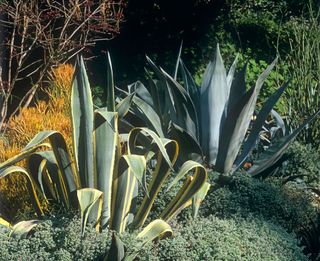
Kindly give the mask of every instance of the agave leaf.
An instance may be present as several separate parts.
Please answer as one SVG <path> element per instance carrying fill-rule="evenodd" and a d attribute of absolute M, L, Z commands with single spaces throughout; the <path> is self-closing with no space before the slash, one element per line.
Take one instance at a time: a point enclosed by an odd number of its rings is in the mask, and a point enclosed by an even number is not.
<path fill-rule="evenodd" d="M 0 179 L 4 178 L 12 174 L 20 173 L 21 174 L 26 178 L 28 190 L 30 197 L 31 201 L 36 212 L 39 217 L 41 217 L 43 215 L 43 211 L 40 204 L 36 190 L 36 185 L 30 174 L 23 168 L 18 166 L 10 166 L 6 168 L 0 170 Z"/>
<path fill-rule="evenodd" d="M 115 110 L 115 102 L 114 85 L 113 71 L 112 64 L 110 54 L 111 53 L 107 52 L 107 105 L 108 111 L 114 112 Z"/>
<path fill-rule="evenodd" d="M 218 152 L 221 127 L 225 120 L 225 111 L 230 91 L 230 87 L 228 86 L 226 72 L 220 52 L 219 46 L 218 44 L 216 53 L 215 62 L 210 62 L 207 67 L 203 76 L 200 92 L 201 124 L 201 143 L 204 154 L 208 157 L 207 160 L 210 164 L 215 164 Z"/>
<path fill-rule="evenodd" d="M 210 183 L 206 182 L 205 182 L 203 186 L 201 188 L 194 196 L 192 200 L 192 208 L 193 218 L 196 218 L 198 216 L 198 212 L 201 204 L 202 202 L 205 198 L 210 188 Z"/>
<path fill-rule="evenodd" d="M 172 163 L 168 154 L 165 148 L 165 146 L 164 141 L 166 144 L 167 140 L 167 139 L 160 138 L 155 132 L 147 128 L 142 127 L 139 127 L 132 129 L 129 134 L 129 149 L 131 153 L 135 153 L 135 149 L 136 145 L 137 137 L 140 134 L 147 137 L 151 137 L 151 141 L 156 144 L 164 158 L 166 162 L 172 170 L 173 168 L 173 163 Z"/>
<path fill-rule="evenodd" d="M 89 188 L 85 188 L 83 189 L 77 190 L 77 196 L 79 203 L 81 215 L 81 227 L 82 235 L 84 235 L 85 230 L 89 217 L 95 217 L 94 223 L 97 231 L 99 231 L 99 222 L 101 215 L 103 199 L 103 192 L 100 191 L 96 189 Z"/>
<path fill-rule="evenodd" d="M 117 174 L 114 179 L 113 184 L 113 188 L 114 194 L 112 200 L 112 210 L 111 212 L 112 216 L 110 222 L 110 228 L 114 230 L 119 233 L 121 233 L 124 231 L 128 221 L 128 216 L 130 212 L 132 201 L 134 194 L 136 183 L 136 179 L 130 168 L 126 163 L 126 160 L 122 157 L 118 165 L 119 168 Z"/>
<path fill-rule="evenodd" d="M 93 158 L 93 126 L 94 122 L 93 109 L 93 104 L 90 86 L 84 63 L 82 56 L 77 64 L 72 85 L 71 104 L 71 109 L 73 132 L 73 141 L 75 161 L 79 175 L 81 184 L 81 187 L 85 187 L 94 188 L 96 181 L 94 173 Z"/>
<path fill-rule="evenodd" d="M 281 129 L 282 131 L 282 136 L 285 136 L 286 134 L 286 129 L 285 124 L 282 118 L 275 110 L 271 110 L 272 117 L 273 117 L 276 123 L 277 127 Z"/>
<path fill-rule="evenodd" d="M 118 114 L 119 118 L 123 118 L 129 111 L 131 105 L 133 101 L 133 96 L 134 98 L 135 93 L 133 93 L 127 96 L 119 102 L 116 106 L 115 111 L 119 113 Z"/>
<path fill-rule="evenodd" d="M 120 239 L 115 233 L 112 234 L 112 239 L 110 249 L 108 255 L 102 260 L 105 261 L 123 261 L 125 257 L 125 251 L 123 242 Z"/>
<path fill-rule="evenodd" d="M 190 159 L 197 161 L 201 161 L 202 151 L 200 145 L 197 140 L 196 140 L 183 129 L 173 123 L 172 124 L 169 133 L 170 138 L 177 141 L 179 145 L 180 149 L 179 158 L 178 160 L 180 164 L 180 162 L 184 162 Z"/>
<path fill-rule="evenodd" d="M 237 55 L 228 72 L 227 79 L 227 84 L 229 87 L 230 90 L 233 81 L 236 69 L 239 56 L 240 55 Z"/>
<path fill-rule="evenodd" d="M 128 165 L 135 177 L 138 181 L 147 195 L 148 195 L 148 193 L 146 183 L 146 160 L 144 156 L 136 155 L 124 155 L 123 157 L 126 161 Z"/>
<path fill-rule="evenodd" d="M 139 253 L 140 249 L 142 249 L 145 244 L 149 243 L 158 238 L 170 237 L 174 234 L 169 224 L 164 221 L 160 219 L 156 219 L 150 223 L 138 234 L 137 239 L 141 239 L 142 241 L 141 245 L 139 245 L 138 250 L 137 250 L 128 256 L 125 257 L 124 261 L 131 261 L 135 260 Z"/>
<path fill-rule="evenodd" d="M 252 175 L 252 176 L 257 177 L 261 176 L 265 170 L 266 170 L 275 164 L 282 156 L 285 151 L 291 143 L 302 130 L 311 122 L 317 117 L 320 112 L 320 110 L 319 110 L 311 116 L 302 124 L 290 134 L 287 135 L 278 140 L 277 142 L 273 144 L 267 149 L 247 172 Z"/>
<path fill-rule="evenodd" d="M 40 144 L 39 144 L 30 148 L 24 148 L 19 154 L 15 156 L 10 158 L 4 162 L 3 161 L 0 165 L 0 170 L 9 166 L 11 166 L 27 158 L 28 157 L 38 149 L 38 148 L 43 147 L 51 148 L 50 144 L 46 143 L 42 143 Z"/>
<path fill-rule="evenodd" d="M 77 204 L 75 196 L 75 192 L 77 188 L 76 180 L 77 176 L 74 171 L 73 166 L 71 162 L 66 143 L 63 137 L 60 132 L 54 131 L 42 131 L 37 134 L 28 144 L 23 150 L 22 153 L 24 153 L 28 151 L 32 151 L 33 149 L 38 147 L 43 144 L 44 140 L 49 139 L 51 147 L 55 157 L 58 166 L 61 173 L 61 177 L 63 181 L 67 188 L 65 193 L 68 193 L 69 202 L 71 206 L 76 206 Z"/>
<path fill-rule="evenodd" d="M 162 118 L 163 126 L 167 126 L 167 121 L 165 120 L 168 116 L 169 110 L 169 103 L 170 103 L 168 95 L 166 95 L 166 84 L 164 81 L 154 80 L 153 79 L 149 72 L 146 70 L 147 79 L 149 84 L 147 85 L 149 92 L 151 95 L 154 107 L 154 109 L 161 118 Z"/>
<path fill-rule="evenodd" d="M 152 174 L 152 178 L 148 186 L 148 192 L 149 196 L 146 194 L 137 212 L 131 225 L 132 227 L 137 228 L 142 226 L 147 218 L 149 213 L 156 198 L 156 197 L 168 176 L 171 174 L 170 167 L 168 161 L 173 164 L 176 160 L 178 155 L 178 145 L 176 141 L 170 140 L 166 140 L 163 145 L 170 160 L 164 160 L 164 156 L 161 150 L 157 150 L 159 151 L 155 154 L 157 161 L 154 172 Z"/>
<path fill-rule="evenodd" d="M 200 87 L 197 86 L 191 74 L 186 67 L 182 60 L 180 58 L 180 69 L 184 86 L 194 104 L 195 109 L 197 114 L 198 121 L 197 123 L 199 127 L 200 125 L 200 120 L 201 116 L 200 111 Z"/>
<path fill-rule="evenodd" d="M 38 220 L 30 220 L 28 221 L 22 221 L 18 223 L 13 226 L 9 236 L 12 237 L 23 239 L 27 238 L 27 237 L 33 228 L 39 224 L 41 222 Z"/>
<path fill-rule="evenodd" d="M 154 130 L 160 137 L 164 137 L 164 134 L 162 128 L 161 121 L 159 116 L 151 106 L 139 97 L 135 96 L 133 99 L 134 104 L 137 106 L 138 110 L 139 111 L 135 111 L 135 114 L 140 118 L 146 122 L 148 126 Z"/>
<path fill-rule="evenodd" d="M 0 225 L 4 226 L 11 229 L 12 227 L 10 223 L 4 219 L 0 217 Z"/>
<path fill-rule="evenodd" d="M 219 149 L 215 166 L 215 170 L 221 173 L 229 173 L 231 170 L 234 162 L 239 151 L 250 123 L 250 120 L 254 110 L 256 104 L 257 98 L 261 88 L 264 81 L 267 77 L 276 63 L 277 59 L 276 58 L 270 66 L 260 75 L 256 83 L 255 87 L 251 88 L 241 99 L 236 106 L 231 109 L 222 127 L 221 132 L 221 136 L 219 142 Z"/>
<path fill-rule="evenodd" d="M 178 103 L 174 100 L 177 99 L 174 97 L 172 92 L 168 86 L 166 78 L 166 75 L 163 70 L 157 67 L 149 57 L 147 57 L 147 60 L 151 67 L 155 73 L 155 74 L 158 78 L 160 80 L 156 82 L 157 92 L 158 90 L 159 95 L 158 97 L 162 96 L 162 98 L 159 102 L 158 106 L 160 107 L 158 111 L 162 112 L 158 115 L 162 115 L 165 116 L 169 111 L 170 115 L 170 119 L 161 119 L 164 121 L 168 123 L 172 118 L 177 119 L 176 113 L 175 103 Z"/>
<path fill-rule="evenodd" d="M 252 126 L 251 132 L 250 133 L 246 141 L 244 142 L 242 151 L 238 159 L 235 164 L 236 168 L 237 168 L 245 161 L 252 149 L 253 149 L 256 142 L 259 137 L 259 134 L 263 125 L 271 111 L 274 106 L 286 88 L 288 86 L 289 82 L 287 82 L 284 84 L 276 91 L 268 99 L 264 104 Z"/>
<path fill-rule="evenodd" d="M 197 140 L 199 139 L 198 117 L 197 116 L 196 109 L 192 100 L 187 91 L 177 82 L 168 74 L 162 70 L 162 72 L 166 79 L 169 96 L 171 99 L 170 113 L 171 121 L 182 128 Z"/>
<path fill-rule="evenodd" d="M 229 97 L 228 104 L 228 110 L 227 114 L 229 114 L 230 110 L 236 105 L 245 94 L 246 92 L 246 84 L 245 79 L 247 66 L 247 62 L 239 72 L 235 72 L 234 77 L 234 79 L 231 84 Z"/>
<path fill-rule="evenodd" d="M 117 158 L 117 154 L 120 149 L 118 145 L 119 141 L 118 124 L 118 114 L 115 112 L 110 112 L 105 108 L 103 108 L 95 111 L 95 129 L 94 133 L 95 139 L 95 159 L 97 178 L 97 188 L 104 192 L 103 197 L 103 207 L 101 220 L 101 224 L 104 229 L 108 224 L 109 219 L 111 216 L 111 203 L 112 185 L 114 174 L 116 170 Z"/>
<path fill-rule="evenodd" d="M 138 234 L 137 238 L 144 239 L 144 243 L 147 243 L 152 241 L 158 238 L 169 237 L 173 235 L 173 232 L 169 224 L 164 221 L 160 219 L 156 219 L 150 223 Z"/>
<path fill-rule="evenodd" d="M 146 88 L 144 84 L 139 81 L 138 81 L 134 83 L 134 88 L 137 95 L 138 96 L 146 102 L 152 107 L 154 107 L 154 98 L 151 94 L 150 91 Z"/>
<path fill-rule="evenodd" d="M 182 40 L 180 46 L 179 50 L 178 55 L 176 62 L 175 68 L 174 75 L 173 79 L 176 81 L 177 81 L 177 77 L 179 68 L 179 63 L 181 59 L 182 48 L 183 46 L 183 42 Z"/>
<path fill-rule="evenodd" d="M 205 183 L 207 179 L 207 172 L 205 168 L 200 164 L 196 162 L 192 161 L 186 161 L 182 166 L 178 173 L 168 188 L 169 190 L 173 186 L 191 171 L 194 171 L 194 175 L 188 177 L 179 191 L 175 197 L 171 201 L 163 211 L 160 216 L 163 220 L 167 221 L 178 214 L 186 205 L 193 197 L 202 187 Z"/>
<path fill-rule="evenodd" d="M 69 197 L 70 191 L 68 194 L 67 190 L 68 186 L 67 187 L 66 181 L 58 167 L 53 151 L 42 151 L 33 154 L 29 157 L 27 163 L 28 169 L 33 178 L 37 184 L 40 188 L 45 198 L 46 199 L 55 200 L 59 200 L 65 206 L 63 207 L 69 208 L 71 203 Z"/>
<path fill-rule="evenodd" d="M 48 179 L 46 179 L 47 175 L 47 170 L 46 168 L 47 160 L 42 154 L 47 154 L 47 150 L 46 152 L 41 152 L 35 153 L 30 156 L 27 161 L 27 164 L 28 170 L 34 181 L 41 190 L 43 195 L 47 202 L 48 202 L 48 196 L 49 198 L 50 199 L 54 199 L 54 194 L 53 186 L 48 185 Z M 51 150 L 51 155 L 54 160 L 54 155 L 52 151 Z M 43 179 L 45 180 L 45 184 L 43 184 Z"/>
<path fill-rule="evenodd" d="M 191 160 L 187 161 L 181 166 L 181 167 L 173 180 L 170 184 L 167 189 L 167 191 L 169 190 L 175 185 L 182 179 L 191 171 L 193 171 L 195 172 L 195 176 L 197 176 L 197 175 L 206 177 L 207 173 L 207 172 L 203 166 L 199 163 Z"/>
<path fill-rule="evenodd" d="M 147 61 L 151 67 L 152 69 L 155 73 L 157 77 L 161 80 L 165 80 L 165 78 L 162 72 L 155 64 L 147 55 L 146 57 Z"/>

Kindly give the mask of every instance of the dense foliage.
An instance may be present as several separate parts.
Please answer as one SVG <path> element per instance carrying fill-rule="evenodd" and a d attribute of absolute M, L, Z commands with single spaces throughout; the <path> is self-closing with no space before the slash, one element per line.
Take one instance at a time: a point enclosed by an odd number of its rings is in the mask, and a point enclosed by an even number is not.
<path fill-rule="evenodd" d="M 184 225 L 180 225 L 177 229 L 173 238 L 162 240 L 155 244 L 147 245 L 140 253 L 139 260 L 183 260 L 187 261 L 200 260 L 281 260 L 286 261 L 297 260 L 308 260 L 306 256 L 302 253 L 302 249 L 297 246 L 298 240 L 292 235 L 287 233 L 284 229 L 269 222 L 262 221 L 256 218 L 243 219 L 239 217 L 235 219 L 221 219 L 211 216 L 204 219 L 196 220 Z M 135 247 L 135 242 L 128 239 L 127 244 L 129 249 Z"/>
<path fill-rule="evenodd" d="M 245 217 L 249 215 L 259 216 L 267 220 L 270 220 L 281 225 L 289 231 L 298 231 L 310 220 L 315 220 L 316 212 L 310 202 L 310 197 L 300 190 L 293 188 L 283 188 L 269 182 L 253 178 L 244 174 L 238 174 L 228 185 L 216 191 L 210 191 L 203 203 L 200 213 L 204 216 L 215 215 L 221 218 L 229 218 L 235 216 L 240 216 Z"/>
<path fill-rule="evenodd" d="M 87 227 L 85 235 L 82 237 L 81 230 L 81 221 L 77 216 L 73 218 L 59 215 L 61 216 L 53 216 L 40 223 L 32 232 L 31 236 L 25 239 L 9 237 L 9 231 L 2 229 L 0 231 L 0 261 L 13 261 L 20 260 L 31 261 L 35 260 L 44 261 L 50 260 L 55 261 L 64 261 L 81 260 L 85 261 L 90 260 L 96 260 L 103 255 L 109 250 L 111 242 L 111 232 L 97 233 L 95 229 L 91 227 Z"/>
<path fill-rule="evenodd" d="M 320 156 L 317 150 L 310 144 L 305 145 L 298 142 L 294 142 L 289 148 L 284 156 L 284 160 L 280 168 L 275 172 L 275 176 L 282 177 L 284 178 L 284 181 L 295 181 L 301 184 L 304 188 L 308 187 L 319 188 L 320 183 L 320 179 L 319 175 L 320 171 Z"/>
<path fill-rule="evenodd" d="M 319 114 L 320 18 L 319 1 L 278 0 L 176 1 L 172 3 L 163 0 L 97 1 L 96 17 L 91 9 L 96 5 L 91 1 L 83 0 L 61 5 L 57 14 L 62 10 L 71 17 L 59 26 L 53 21 L 64 20 L 59 15 L 52 21 L 54 30 L 40 31 L 42 35 L 53 34 L 53 38 L 42 41 L 46 56 L 59 55 L 59 41 L 52 48 L 50 44 L 62 39 L 68 60 L 76 58 L 72 54 L 75 49 L 87 54 L 85 46 L 76 45 L 58 32 L 62 29 L 77 37 L 76 31 L 64 29 L 74 24 L 71 18 L 75 15 L 87 19 L 81 26 L 99 30 L 101 17 L 115 16 L 122 21 L 122 9 L 126 6 L 122 35 L 105 45 L 100 42 L 94 52 L 111 49 L 115 61 L 112 65 L 110 53 L 106 51 L 107 68 L 99 62 L 92 68 L 85 57 L 79 57 L 75 67 L 65 64 L 49 69 L 44 62 L 45 74 L 51 79 L 44 96 L 36 101 L 33 107 L 21 106 L 30 103 L 39 82 L 34 81 L 35 88 L 26 103 L 22 100 L 16 114 L 3 125 L 5 131 L 0 134 L 0 261 L 11 260 L 102 260 L 106 261 L 159 260 L 319 260 L 320 196 Z M 15 8 L 12 4 L 9 17 L 15 17 L 29 29 L 28 4 Z M 31 32 L 17 29 L 21 36 L 21 49 Z M 13 33 L 10 53 L 15 57 L 18 44 Z M 0 95 L 0 103 L 7 104 L 14 94 L 9 89 L 8 96 Z M 0 106 L 0 129 L 7 107 Z M 17 69 L 28 72 L 28 63 L 20 62 Z M 46 1 L 51 9 L 61 4 L 55 1 Z M 20 82 L 28 82 L 29 77 L 18 73 Z M 117 9 L 105 4 L 120 2 Z M 24 0 L 18 0 L 4 3 L 29 3 Z M 0 76 L 0 93 L 5 83 Z M 29 4 L 34 6 L 45 1 L 33 1 Z M 3 18 L 0 12 L 0 35 Z M 16 57 L 26 53 L 22 48 Z M 39 17 L 55 14 L 44 12 Z M 146 56 L 149 65 L 144 71 Z M 31 11 L 31 21 L 37 20 Z M 301 141 L 292 144 L 298 136 Z M 47 65 L 61 61 L 56 59 Z"/>

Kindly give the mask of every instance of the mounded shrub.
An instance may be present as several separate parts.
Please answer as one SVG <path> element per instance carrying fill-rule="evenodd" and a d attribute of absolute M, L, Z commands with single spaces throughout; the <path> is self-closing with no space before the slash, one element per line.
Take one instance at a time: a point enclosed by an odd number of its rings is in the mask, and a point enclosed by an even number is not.
<path fill-rule="evenodd" d="M 205 216 L 214 215 L 221 218 L 227 218 L 235 216 L 247 217 L 249 215 L 258 216 L 276 223 L 282 226 L 289 231 L 299 231 L 307 222 L 316 218 L 316 209 L 311 205 L 309 196 L 305 192 L 295 188 L 288 188 L 280 186 L 264 180 L 255 179 L 245 174 L 238 174 L 228 185 L 215 191 L 210 191 L 200 207 L 200 215 Z"/>
<path fill-rule="evenodd" d="M 288 149 L 285 155 L 286 159 L 281 166 L 276 174 L 277 176 L 288 177 L 293 176 L 297 176 L 299 179 L 304 181 L 308 186 L 319 187 L 320 183 L 320 156 L 317 150 L 309 144 L 305 145 L 298 142 L 294 142 Z"/>
<path fill-rule="evenodd" d="M 154 244 L 147 244 L 140 253 L 138 260 L 176 260 L 190 261 L 199 260 L 285 260 L 289 261 L 296 260 L 309 260 L 302 252 L 302 249 L 297 246 L 298 242 L 296 238 L 291 234 L 287 233 L 284 229 L 270 222 L 264 221 L 253 217 L 246 219 L 240 218 L 223 220 L 213 216 L 189 222 L 188 224 L 179 226 L 175 233 L 174 237 L 161 240 Z M 130 241 L 130 235 L 124 239 L 129 250 L 136 247 L 136 241 Z"/>
<path fill-rule="evenodd" d="M 2 227 L 0 230 L 0 261 L 15 261 L 19 260 L 30 261 L 66 261 L 81 260 L 85 261 L 90 260 L 96 260 L 109 250 L 111 241 L 111 233 L 105 232 L 101 233 L 97 233 L 94 228 L 87 227 L 83 238 L 81 235 L 81 222 L 79 218 L 53 217 L 44 221 L 35 227 L 30 236 L 26 239 L 20 239 L 9 237 L 9 231 L 7 231 Z"/>

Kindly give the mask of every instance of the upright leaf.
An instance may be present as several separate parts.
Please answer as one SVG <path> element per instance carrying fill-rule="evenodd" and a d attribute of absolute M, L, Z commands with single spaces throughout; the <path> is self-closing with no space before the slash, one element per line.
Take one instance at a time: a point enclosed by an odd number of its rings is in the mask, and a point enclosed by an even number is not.
<path fill-rule="evenodd" d="M 220 136 L 221 126 L 223 125 L 226 114 L 225 111 L 230 91 L 227 80 L 226 72 L 220 52 L 219 45 L 217 47 L 215 61 L 209 63 L 203 76 L 200 92 L 201 123 L 201 143 L 204 154 L 208 157 L 207 160 L 210 164 L 215 164 L 218 152 Z"/>
<path fill-rule="evenodd" d="M 90 86 L 84 63 L 83 59 L 81 56 L 79 61 L 78 61 L 75 72 L 72 85 L 71 104 L 71 108 L 73 132 L 73 141 L 75 162 L 79 173 L 81 185 L 83 187 L 95 188 L 96 180 L 94 173 L 93 158 L 93 126 L 94 122 L 93 109 L 93 104 Z"/>
<path fill-rule="evenodd" d="M 239 151 L 250 123 L 251 117 L 253 114 L 257 99 L 259 93 L 261 88 L 264 81 L 267 77 L 276 63 L 277 59 L 276 58 L 270 66 L 261 74 L 257 81 L 255 86 L 250 89 L 230 111 L 230 113 L 228 114 L 224 124 L 222 125 L 221 134 L 219 141 L 219 148 L 216 162 L 215 166 L 215 170 L 221 173 L 228 173 L 231 171 L 234 162 Z"/>
<path fill-rule="evenodd" d="M 100 191 L 96 189 L 89 188 L 85 188 L 77 191 L 77 195 L 79 203 L 81 216 L 81 227 L 82 235 L 84 235 L 85 230 L 89 217 L 95 217 L 94 222 L 97 231 L 99 231 L 99 223 L 101 215 L 102 206 L 103 198 L 102 200 L 103 192 Z"/>
<path fill-rule="evenodd" d="M 246 141 L 244 142 L 242 151 L 238 159 L 235 164 L 237 169 L 245 160 L 246 159 L 253 148 L 255 144 L 257 139 L 259 138 L 259 134 L 263 125 L 265 122 L 272 109 L 288 85 L 289 82 L 288 82 L 284 84 L 276 91 L 275 91 L 273 95 L 269 97 L 267 101 L 264 104 L 252 126 L 250 133 Z"/>
<path fill-rule="evenodd" d="M 115 102 L 114 85 L 113 71 L 112 64 L 110 54 L 111 53 L 107 52 L 107 105 L 108 111 L 114 112 L 115 110 Z"/>
<path fill-rule="evenodd" d="M 302 124 L 290 134 L 287 135 L 278 140 L 278 141 L 270 146 L 259 158 L 254 164 L 247 172 L 253 176 L 258 177 L 262 175 L 264 171 L 273 166 L 281 157 L 285 151 L 291 143 L 303 129 L 319 115 L 320 111 L 320 110 L 319 110 L 311 116 Z"/>
<path fill-rule="evenodd" d="M 95 111 L 95 129 L 94 133 L 95 139 L 95 159 L 97 178 L 97 187 L 99 190 L 104 192 L 103 197 L 103 207 L 101 219 L 101 225 L 104 229 L 108 224 L 108 222 L 111 216 L 111 204 L 112 188 L 112 184 L 116 170 L 117 158 L 117 152 L 120 148 L 118 146 L 119 141 L 118 130 L 118 114 L 114 112 L 110 112 L 105 109 L 107 108 L 103 108 Z"/>

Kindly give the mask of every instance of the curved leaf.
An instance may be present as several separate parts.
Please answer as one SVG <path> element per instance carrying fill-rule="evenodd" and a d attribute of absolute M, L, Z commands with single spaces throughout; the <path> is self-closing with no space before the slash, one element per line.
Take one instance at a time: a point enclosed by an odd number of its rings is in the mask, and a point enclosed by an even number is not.
<path fill-rule="evenodd" d="M 86 226 L 89 218 L 96 217 L 93 219 L 97 231 L 99 231 L 99 223 L 101 215 L 103 199 L 102 197 L 104 193 L 96 189 L 89 188 L 85 188 L 83 189 L 77 190 L 77 196 L 79 203 L 81 215 L 81 227 L 82 235 L 84 235 L 85 229 Z"/>
<path fill-rule="evenodd" d="M 194 171 L 194 175 L 192 177 L 188 177 L 179 191 L 175 197 L 171 201 L 167 206 L 160 216 L 163 220 L 167 221 L 176 215 L 186 206 L 188 202 L 192 200 L 193 196 L 201 189 L 206 182 L 207 178 L 207 172 L 205 168 L 200 164 L 196 162 L 192 161 L 186 161 L 182 166 L 178 173 L 168 188 L 169 189 L 176 184 L 191 171 Z"/>
<path fill-rule="evenodd" d="M 77 204 L 75 194 L 77 187 L 77 176 L 70 158 L 66 143 L 63 137 L 60 132 L 54 131 L 44 131 L 37 134 L 29 143 L 24 149 L 23 151 L 28 151 L 32 150 L 42 144 L 47 139 L 49 139 L 51 147 L 55 157 L 58 166 L 61 173 L 61 177 L 63 180 L 63 182 L 66 186 L 66 192 L 68 195 L 70 205 L 75 207 Z"/>
<path fill-rule="evenodd" d="M 155 130 L 160 137 L 164 137 L 164 134 L 162 129 L 161 120 L 159 116 L 156 112 L 150 105 L 140 98 L 136 96 L 133 99 L 133 103 L 136 105 L 139 110 L 139 111 L 135 113 L 138 117 L 145 121 L 148 125 L 150 127 Z"/>
<path fill-rule="evenodd" d="M 156 144 L 156 145 L 159 149 L 165 160 L 171 169 L 173 169 L 173 163 L 172 163 L 168 154 L 165 148 L 165 145 L 163 141 L 167 141 L 167 139 L 163 139 L 163 140 L 153 131 L 147 128 L 141 127 L 136 127 L 130 131 L 128 139 L 129 145 L 129 151 L 134 154 L 134 149 L 136 146 L 137 136 L 140 134 L 151 138 L 151 141 Z"/>
<path fill-rule="evenodd" d="M 130 255 L 125 257 L 124 261 L 131 261 L 135 260 L 139 253 L 140 249 L 142 249 L 144 245 L 153 241 L 154 240 L 159 238 L 170 237 L 174 234 L 169 224 L 164 221 L 160 219 L 156 219 L 150 223 L 138 234 L 137 238 L 143 240 L 141 244 L 135 252 Z"/>
<path fill-rule="evenodd" d="M 22 221 L 13 226 L 12 231 L 11 231 L 9 236 L 12 237 L 16 237 L 22 239 L 28 238 L 27 237 L 33 228 L 39 224 L 41 222 L 38 220 L 30 220 L 28 221 Z"/>
<path fill-rule="evenodd" d="M 0 179 L 1 179 L 8 176 L 12 174 L 20 173 L 24 176 L 26 177 L 28 190 L 31 200 L 32 203 L 38 216 L 41 217 L 43 214 L 43 212 L 37 195 L 35 183 L 31 176 L 24 168 L 17 166 L 10 166 L 8 167 L 0 170 Z"/>
<path fill-rule="evenodd" d="M 4 226 L 11 229 L 12 227 L 10 223 L 4 219 L 0 217 L 0 225 Z"/>
<path fill-rule="evenodd" d="M 305 127 L 317 117 L 320 112 L 320 110 L 319 110 L 311 116 L 301 125 L 294 131 L 292 133 L 285 136 L 280 139 L 275 143 L 270 146 L 259 158 L 254 164 L 247 172 L 252 175 L 252 176 L 257 177 L 261 176 L 263 172 L 275 164 L 281 157 L 290 144 Z"/>
<path fill-rule="evenodd" d="M 205 198 L 210 188 L 210 183 L 206 182 L 205 182 L 201 188 L 194 196 L 192 202 L 192 213 L 193 218 L 196 218 L 198 216 L 198 212 L 201 204 L 202 202 Z"/>
<path fill-rule="evenodd" d="M 142 226 L 146 220 L 154 202 L 159 192 L 165 181 L 171 173 L 170 168 L 168 161 L 164 160 L 164 158 L 161 149 L 156 154 L 156 165 L 154 170 L 152 173 L 152 178 L 148 186 L 148 191 L 149 197 L 147 194 L 144 198 L 135 216 L 131 226 L 135 228 Z M 164 144 L 163 143 L 166 153 L 169 157 L 169 162 L 173 163 L 176 161 L 178 154 L 178 145 L 176 141 L 170 140 L 166 140 Z"/>

